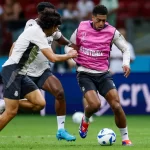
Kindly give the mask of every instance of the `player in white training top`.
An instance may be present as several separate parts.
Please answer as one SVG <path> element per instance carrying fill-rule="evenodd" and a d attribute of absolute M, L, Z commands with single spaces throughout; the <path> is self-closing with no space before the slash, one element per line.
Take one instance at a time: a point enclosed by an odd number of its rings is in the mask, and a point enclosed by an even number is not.
<path fill-rule="evenodd" d="M 54 54 L 50 46 L 49 45 L 46 37 L 50 36 L 51 35 L 55 32 L 57 31 L 58 27 L 61 23 L 61 18 L 60 16 L 55 10 L 51 9 L 44 9 L 46 10 L 42 11 L 37 20 L 37 24 L 35 24 L 29 28 L 26 29 L 19 37 L 16 42 L 11 55 L 8 60 L 4 63 L 2 71 L 2 77 L 4 85 L 4 99 L 6 104 L 6 108 L 0 119 L 1 124 L 0 125 L 0 130 L 2 130 L 7 124 L 17 113 L 17 112 L 19 105 L 19 99 L 24 98 L 28 99 L 31 103 L 36 104 L 36 105 L 41 107 L 41 110 L 45 105 L 45 100 L 36 84 L 27 76 L 27 72 L 21 71 L 23 70 L 21 69 L 26 70 L 35 59 L 40 51 L 47 57 L 47 59 L 53 62 L 60 61 L 64 61 L 68 59 L 76 57 L 77 55 L 76 51 L 72 50 L 69 54 L 61 55 Z"/>
<path fill-rule="evenodd" d="M 25 69 L 27 68 L 22 69 L 20 73 L 22 73 L 26 72 L 28 76 L 38 86 L 38 88 L 43 89 L 46 91 L 47 91 L 52 94 L 56 97 L 55 108 L 56 113 L 57 115 L 57 119 L 58 129 L 56 137 L 59 139 L 64 139 L 68 141 L 71 141 L 76 139 L 76 138 L 68 133 L 64 128 L 66 113 L 66 106 L 64 92 L 63 88 L 59 80 L 52 74 L 49 62 L 49 61 L 39 50 L 39 52 L 36 58 L 30 65 L 28 69 Z M 71 42 L 69 41 L 63 36 L 59 30 L 55 32 L 51 35 L 52 36 L 47 37 L 50 47 L 54 39 L 56 41 L 60 44 L 63 45 L 67 45 L 69 44 L 73 46 L 74 45 L 69 43 Z M 24 101 L 20 100 L 19 103 L 19 109 L 28 110 L 35 110 L 37 111 L 42 108 L 41 107 L 34 104 L 29 101 L 25 100 Z M 39 14 L 46 8 L 50 8 L 55 9 L 54 5 L 48 2 L 40 2 L 37 6 L 37 10 Z M 36 20 L 30 19 L 31 20 L 27 21 L 25 28 L 25 30 L 29 27 L 34 26 L 32 25 L 37 24 Z M 1 101 L 0 105 L 1 111 L 3 111 L 5 107 L 5 103 Z M 10 54 L 11 56 L 11 52 L 10 50 Z M 12 47 L 13 48 L 14 44 Z"/>

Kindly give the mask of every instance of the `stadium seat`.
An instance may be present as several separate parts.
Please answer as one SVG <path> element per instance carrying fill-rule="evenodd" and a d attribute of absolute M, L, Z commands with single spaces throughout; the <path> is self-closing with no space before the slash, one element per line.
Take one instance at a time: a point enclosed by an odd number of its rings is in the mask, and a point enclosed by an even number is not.
<path fill-rule="evenodd" d="M 27 5 L 27 6 L 24 10 L 26 20 L 27 19 L 35 19 L 37 16 L 36 5 L 34 4 L 31 4 Z"/>
<path fill-rule="evenodd" d="M 1 42 L 0 49 L 1 49 L 0 54 L 3 55 L 8 55 L 9 53 L 10 48 L 12 44 L 12 33 L 8 30 L 7 26 L 8 25 L 4 23 L 0 24 L 2 25 L 2 30 L 3 28 L 2 33 L 2 37 L 3 37 Z"/>
<path fill-rule="evenodd" d="M 150 0 L 146 0 L 142 3 L 141 8 L 140 15 L 145 18 L 150 18 Z"/>
<path fill-rule="evenodd" d="M 127 6 L 128 13 L 129 17 L 135 17 L 139 16 L 140 4 L 138 1 L 130 1 Z"/>
<path fill-rule="evenodd" d="M 120 2 L 119 0 L 119 9 L 117 11 L 117 28 L 124 27 L 125 26 L 125 22 L 126 18 L 128 18 L 127 4 L 126 1 L 121 0 Z"/>

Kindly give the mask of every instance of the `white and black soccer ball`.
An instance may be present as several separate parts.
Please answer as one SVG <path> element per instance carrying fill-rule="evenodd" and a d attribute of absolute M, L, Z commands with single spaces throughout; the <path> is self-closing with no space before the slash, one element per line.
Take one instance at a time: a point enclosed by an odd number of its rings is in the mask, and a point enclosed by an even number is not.
<path fill-rule="evenodd" d="M 113 145 L 116 141 L 116 136 L 115 132 L 111 129 L 107 128 L 103 128 L 102 131 L 101 129 L 97 136 L 98 143 L 103 146 L 106 146 L 104 145 L 108 146 Z"/>
<path fill-rule="evenodd" d="M 72 119 L 74 123 L 80 124 L 82 120 L 84 113 L 82 112 L 76 112 L 72 115 Z M 91 118 L 90 116 L 89 122 L 93 122 L 94 121 L 92 116 Z"/>

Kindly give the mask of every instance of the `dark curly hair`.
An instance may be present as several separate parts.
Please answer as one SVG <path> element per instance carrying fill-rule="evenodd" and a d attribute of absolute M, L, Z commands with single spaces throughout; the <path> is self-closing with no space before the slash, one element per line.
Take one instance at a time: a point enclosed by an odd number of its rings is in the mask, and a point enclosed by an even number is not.
<path fill-rule="evenodd" d="M 107 8 L 103 5 L 96 5 L 93 10 L 92 14 L 95 16 L 99 14 L 100 15 L 107 15 L 108 13 L 108 12 Z"/>
<path fill-rule="evenodd" d="M 50 8 L 55 9 L 55 7 L 52 3 L 48 2 L 40 2 L 39 4 L 38 2 L 37 8 L 37 12 L 41 12 L 46 8 Z"/>
<path fill-rule="evenodd" d="M 37 21 L 41 28 L 44 29 L 48 29 L 54 26 L 61 25 L 61 23 L 62 23 L 60 14 L 55 10 L 50 8 L 45 8 L 44 11 L 40 12 L 40 15 Z"/>

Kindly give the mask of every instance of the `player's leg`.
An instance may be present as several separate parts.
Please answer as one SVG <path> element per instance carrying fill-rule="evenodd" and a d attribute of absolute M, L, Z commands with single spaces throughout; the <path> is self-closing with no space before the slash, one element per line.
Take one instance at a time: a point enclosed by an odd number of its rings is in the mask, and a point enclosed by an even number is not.
<path fill-rule="evenodd" d="M 45 100 L 39 98 L 39 97 L 35 99 L 31 99 L 31 98 L 27 96 L 27 97 L 26 99 L 22 99 L 18 100 L 19 104 L 19 110 L 28 111 L 38 111 L 42 110 L 45 106 Z M 5 110 L 6 106 L 5 102 L 6 103 L 2 98 L 0 101 L 0 114 L 2 114 Z"/>
<path fill-rule="evenodd" d="M 28 110 L 27 109 L 35 111 L 40 110 L 44 108 L 46 103 L 44 98 L 43 95 L 42 95 L 40 90 L 38 89 L 32 92 L 30 92 L 30 93 L 25 95 L 25 98 L 28 99 L 29 102 L 26 101 L 28 100 L 20 100 L 22 103 L 22 101 L 26 102 L 23 104 L 23 108 L 22 109 L 26 108 L 24 109 Z M 21 103 L 19 101 L 19 107 L 21 107 Z"/>
<path fill-rule="evenodd" d="M 22 80 L 22 84 L 21 97 L 28 99 L 26 100 L 19 100 L 19 109 L 22 110 L 38 111 L 44 108 L 45 106 L 45 102 L 46 104 L 45 100 L 42 95 L 36 84 L 32 81 L 32 79 L 27 76 Z M 33 95 L 29 96 L 31 95 L 27 96 L 29 95 L 27 94 L 35 90 L 38 89 L 37 94 L 37 96 L 33 94 L 34 97 L 31 96 Z"/>
<path fill-rule="evenodd" d="M 54 97 L 55 95 L 55 105 L 56 115 L 59 116 L 65 116 L 66 114 L 66 103 L 65 99 L 64 90 L 59 80 L 54 75 L 50 75 L 46 80 L 43 85 L 42 88 L 42 89 L 47 91 L 53 95 Z M 63 122 L 65 121 L 64 119 Z"/>
<path fill-rule="evenodd" d="M 0 130 L 2 130 L 9 122 L 10 121 L 16 116 L 19 106 L 20 108 L 19 104 L 19 100 L 10 99 L 6 98 L 4 98 L 5 102 L 5 111 L 1 114 L 0 119 Z M 33 91 L 29 93 L 25 96 L 28 100 L 29 98 L 32 103 L 37 103 L 34 101 L 38 100 L 36 101 L 41 101 L 41 102 L 44 108 L 45 101 L 40 91 L 41 90 L 36 89 L 38 90 Z"/>
<path fill-rule="evenodd" d="M 33 101 L 34 100 L 30 100 L 30 98 L 26 99 L 25 98 L 23 99 L 18 100 L 19 102 L 19 110 L 30 111 L 38 111 L 42 109 L 43 109 L 43 108 L 45 105 L 45 101 L 42 101 L 38 99 Z M 0 113 L 1 115 L 4 111 L 6 106 L 5 103 L 4 99 L 0 99 Z M 24 91 L 26 91 L 30 90 L 30 89 L 32 86 L 30 88 L 25 86 L 25 88 L 23 85 L 24 90 L 23 90 L 22 90 L 24 94 Z M 23 83 L 21 83 L 24 85 L 27 85 Z M 22 96 L 21 96 L 22 98 L 24 97 Z M 24 80 L 23 81 L 24 83 Z"/>
<path fill-rule="evenodd" d="M 85 113 L 85 119 L 86 117 L 88 122 L 89 120 L 89 118 L 100 109 L 100 101 L 96 91 L 94 90 L 90 90 L 86 92 L 84 96 L 87 104 L 86 105 L 84 109 Z"/>
<path fill-rule="evenodd" d="M 89 119 L 93 114 L 99 110 L 100 106 L 100 101 L 96 91 L 97 91 L 95 84 L 94 84 L 91 76 L 85 73 L 78 73 L 77 78 L 81 91 L 82 90 L 84 97 L 86 100 L 84 104 L 84 115 L 81 123 L 79 129 L 79 133 L 82 138 L 85 138 L 87 135 L 89 123 Z"/>
<path fill-rule="evenodd" d="M 106 95 L 105 98 L 110 105 L 111 108 L 113 112 L 115 117 L 115 121 L 116 125 L 120 130 L 121 135 L 122 139 L 122 144 L 125 145 L 130 145 L 132 144 L 130 140 L 129 141 L 128 132 L 126 120 L 126 116 L 124 112 L 120 103 L 119 97 L 116 89 L 111 89 L 113 90 L 109 90 Z"/>
<path fill-rule="evenodd" d="M 33 98 L 30 96 L 26 95 L 26 99 L 23 99 L 19 100 L 19 110 L 30 111 L 34 111 L 34 112 L 42 110 L 45 106 L 46 102 L 45 103 L 45 99 L 42 98 L 37 96 Z M 40 91 L 39 89 L 39 93 L 42 93 Z"/>
<path fill-rule="evenodd" d="M 31 112 L 36 111 L 34 112 L 42 110 L 44 108 L 45 104 L 44 105 L 45 102 L 44 101 L 42 102 L 38 100 L 33 102 L 34 101 L 30 102 L 32 101 L 28 98 L 29 99 L 20 99 L 19 102 L 19 110 L 27 111 Z M 5 103 L 4 99 L 0 99 L 0 113 L 1 115 L 4 111 L 6 106 Z"/>
<path fill-rule="evenodd" d="M 104 76 L 103 81 L 99 88 L 99 91 L 101 95 L 105 97 L 105 98 L 109 104 L 114 114 L 116 126 L 120 129 L 121 137 L 122 137 L 122 141 L 126 142 L 126 145 L 131 145 L 131 141 L 129 139 L 128 135 L 128 131 L 126 121 L 126 117 L 124 112 L 120 103 L 120 100 L 114 83 L 112 79 L 110 74 L 109 73 Z"/>
<path fill-rule="evenodd" d="M 41 77 L 38 83 L 38 87 L 40 88 L 40 87 L 44 90 L 49 92 L 50 93 L 54 96 L 55 96 L 55 109 L 57 117 L 58 131 L 56 135 L 57 138 L 60 139 L 64 139 L 68 141 L 72 141 L 76 140 L 76 138 L 67 132 L 64 127 L 66 114 L 66 103 L 65 99 L 64 90 L 59 80 L 53 75 L 52 74 L 50 70 L 49 69 L 45 71 Z"/>
<path fill-rule="evenodd" d="M 5 106 L 6 104 L 5 110 L 1 116 L 0 114 L 0 130 L 2 130 L 9 122 L 10 121 L 16 116 L 18 110 L 19 104 L 18 100 L 20 96 L 21 87 L 20 83 L 22 78 L 21 77 L 17 75 L 17 70 L 16 72 L 15 67 L 14 65 L 11 65 L 3 67 L 1 75 L 2 77 L 4 88 L 4 94 Z"/>
<path fill-rule="evenodd" d="M 85 98 L 83 96 L 83 108 L 85 108 L 88 104 Z"/>
<path fill-rule="evenodd" d="M 100 106 L 100 101 L 95 90 L 89 90 L 91 91 L 87 91 L 84 96 L 86 105 L 84 109 L 84 115 L 81 122 L 79 129 L 79 133 L 82 138 L 85 138 L 87 135 L 88 130 L 89 122 L 90 117 L 99 110 Z"/>
<path fill-rule="evenodd" d="M 17 72 L 10 69 L 14 67 L 8 66 L 3 68 L 2 76 L 4 84 L 5 91 L 4 92 L 5 106 L 6 104 L 4 113 L 0 116 L 0 130 L 1 130 L 6 126 L 8 122 L 16 116 L 19 106 L 19 100 L 21 95 L 24 90 L 28 93 L 27 94 L 37 89 L 37 87 L 33 86 L 29 87 L 29 88 L 25 85 L 32 85 L 32 83 L 27 80 L 25 76 L 19 75 L 15 73 Z M 24 82 L 23 87 L 25 87 L 26 86 L 26 89 L 23 89 L 22 86 L 22 81 L 24 81 L 26 79 L 27 82 Z"/>
<path fill-rule="evenodd" d="M 19 105 L 19 101 L 17 100 L 5 98 L 4 97 L 5 103 L 6 107 L 5 105 L 5 110 L 0 116 L 0 131 L 15 117 L 17 113 Z"/>

